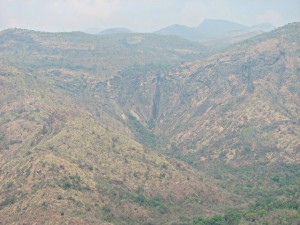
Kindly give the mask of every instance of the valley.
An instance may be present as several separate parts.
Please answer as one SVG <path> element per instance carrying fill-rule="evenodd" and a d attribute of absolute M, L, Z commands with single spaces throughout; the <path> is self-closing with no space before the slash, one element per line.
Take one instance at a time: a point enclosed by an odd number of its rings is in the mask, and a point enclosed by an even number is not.
<path fill-rule="evenodd" d="M 79 32 L 61 33 L 51 33 L 17 29 L 0 31 L 0 224 L 46 224 L 51 221 L 55 224 L 248 224 L 298 224 L 300 220 L 300 91 L 300 23 L 291 23 L 269 32 L 263 33 L 226 47 L 211 49 L 206 45 L 174 36 L 136 33 L 97 35 L 91 35 Z"/>

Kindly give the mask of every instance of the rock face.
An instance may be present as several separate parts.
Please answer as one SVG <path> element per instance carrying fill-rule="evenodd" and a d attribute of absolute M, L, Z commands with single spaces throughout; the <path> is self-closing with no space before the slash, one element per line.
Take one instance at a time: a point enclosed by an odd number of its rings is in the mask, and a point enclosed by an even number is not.
<path fill-rule="evenodd" d="M 97 36 L 80 33 L 45 33 L 23 30 L 7 30 L 0 33 L 0 224 L 36 223 L 41 224 L 47 223 L 98 224 L 109 222 L 114 224 L 163 224 L 169 222 L 175 224 L 207 224 L 202 221 L 219 221 L 219 224 L 262 223 L 286 221 L 291 224 L 299 222 L 299 202 L 295 196 L 299 195 L 300 155 L 300 82 L 300 23 L 293 23 L 234 45 L 216 54 L 209 54 L 205 46 L 174 37 L 139 34 L 117 34 Z"/>

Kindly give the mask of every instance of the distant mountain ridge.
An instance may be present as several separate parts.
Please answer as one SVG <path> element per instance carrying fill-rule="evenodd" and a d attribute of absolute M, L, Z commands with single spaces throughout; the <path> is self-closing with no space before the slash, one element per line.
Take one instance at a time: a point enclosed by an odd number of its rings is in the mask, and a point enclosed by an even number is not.
<path fill-rule="evenodd" d="M 265 32 L 273 30 L 275 27 L 270 24 L 260 24 L 253 26 L 248 26 L 238 23 L 224 20 L 206 19 L 197 27 L 191 27 L 183 25 L 177 25 L 179 24 L 169 26 L 161 29 L 153 33 L 164 35 L 174 35 L 182 37 L 189 40 L 196 41 L 205 41 L 218 38 L 233 32 L 241 31 L 246 32 L 261 31 Z"/>
<path fill-rule="evenodd" d="M 160 29 L 151 33 L 162 35 L 168 35 L 177 36 L 191 41 L 206 42 L 210 41 L 209 45 L 221 45 L 213 41 L 221 42 L 224 46 L 231 44 L 236 43 L 264 32 L 268 32 L 276 28 L 272 25 L 268 23 L 263 23 L 251 26 L 247 26 L 239 23 L 225 20 L 217 19 L 205 19 L 201 24 L 195 27 L 192 27 L 180 24 L 174 24 Z M 139 33 L 125 27 L 114 27 L 105 29 L 97 28 L 93 28 L 84 30 L 83 32 L 91 34 L 105 35 L 112 34 L 122 34 Z M 233 39 L 229 42 L 228 39 Z M 224 38 L 226 40 L 219 40 Z"/>
<path fill-rule="evenodd" d="M 121 27 L 114 27 L 116 28 L 112 28 L 106 29 L 104 30 L 99 33 L 100 35 L 115 34 L 122 34 L 135 33 L 135 32 L 127 28 Z"/>

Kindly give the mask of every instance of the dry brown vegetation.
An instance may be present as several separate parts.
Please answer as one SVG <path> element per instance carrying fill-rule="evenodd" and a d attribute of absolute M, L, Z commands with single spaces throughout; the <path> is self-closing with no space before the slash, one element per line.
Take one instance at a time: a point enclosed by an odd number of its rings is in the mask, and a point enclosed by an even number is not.
<path fill-rule="evenodd" d="M 7 30 L 0 33 L 0 224 L 206 224 L 297 224 L 299 220 L 299 179 L 300 116 L 299 53 L 299 24 L 295 23 L 248 40 L 216 55 L 206 56 L 201 45 L 171 37 L 130 34 L 98 37 L 81 33 L 56 34 L 19 30 Z"/>

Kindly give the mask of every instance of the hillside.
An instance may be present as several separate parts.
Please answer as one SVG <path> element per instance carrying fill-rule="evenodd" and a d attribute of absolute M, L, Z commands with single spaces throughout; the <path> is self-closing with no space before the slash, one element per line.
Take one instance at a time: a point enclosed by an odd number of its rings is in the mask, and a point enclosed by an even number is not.
<path fill-rule="evenodd" d="M 144 124 L 153 123 L 153 130 L 169 140 L 177 142 L 182 151 L 194 153 L 196 149 L 210 148 L 208 154 L 218 156 L 220 151 L 224 152 L 247 148 L 254 153 L 263 148 L 269 149 L 266 153 L 265 158 L 259 157 L 259 160 L 274 161 L 282 161 L 292 163 L 299 163 L 298 147 L 299 143 L 298 119 L 299 115 L 299 83 L 298 79 L 299 47 L 299 24 L 292 24 L 270 33 L 261 35 L 234 46 L 223 52 L 212 56 L 205 60 L 183 63 L 176 68 L 166 68 L 150 66 L 146 67 L 132 67 L 124 71 L 118 76 L 110 80 L 110 92 L 113 100 L 124 109 L 123 114 L 132 110 L 134 116 Z M 269 153 L 280 149 L 280 155 Z M 234 162 L 234 153 L 233 157 L 229 157 L 228 162 Z M 239 162 L 247 163 L 236 155 Z M 192 139 L 193 146 L 188 146 Z M 123 99 L 130 95 L 131 99 Z M 205 161 L 204 154 L 201 159 Z M 250 162 L 248 156 L 245 160 Z"/>
<path fill-rule="evenodd" d="M 184 215 L 193 215 L 197 211 L 204 215 L 210 215 L 224 207 L 224 203 L 230 201 L 229 194 L 216 187 L 213 180 L 193 169 L 184 163 L 147 150 L 140 144 L 130 138 L 125 136 L 102 125 L 99 120 L 59 90 L 42 74 L 30 74 L 11 65 L 1 63 L 1 111 L 0 130 L 1 134 L 0 157 L 1 162 L 0 187 L 0 210 L 1 224 L 21 223 L 30 223 L 35 222 L 40 224 L 50 220 L 59 224 L 67 222 L 83 224 L 96 224 L 107 221 L 123 224 L 145 222 L 149 220 L 155 223 L 162 222 L 162 214 L 165 221 L 178 218 Z M 209 202 L 215 206 L 211 209 L 202 206 L 201 202 Z M 198 203 L 193 206 L 189 205 L 196 200 Z M 182 206 L 188 210 L 182 211 Z"/>
<path fill-rule="evenodd" d="M 206 62 L 201 61 L 190 64 L 184 64 L 178 73 L 188 72 L 181 88 L 182 92 L 171 111 L 162 112 L 158 120 L 163 121 L 160 127 L 165 127 L 164 133 L 168 132 L 179 142 L 190 142 L 191 137 L 196 144 L 193 148 L 200 149 L 207 147 L 211 152 L 215 148 L 221 150 L 217 143 L 221 143 L 223 152 L 247 148 L 254 153 L 259 153 L 259 149 L 266 149 L 265 156 L 266 162 L 279 161 L 294 163 L 299 163 L 299 123 L 299 73 L 298 69 L 299 61 L 299 24 L 292 24 L 275 31 L 241 43 L 220 54 L 209 58 Z M 226 158 L 230 161 L 239 155 L 228 153 Z M 171 116 L 184 118 L 185 127 L 179 128 L 183 121 Z M 199 124 L 194 121 L 207 121 L 208 124 Z M 171 119 L 172 123 L 163 118 L 164 114 Z M 245 159 L 249 163 L 249 155 Z M 174 121 L 180 121 L 177 125 Z M 264 159 L 260 155 L 259 160 Z M 221 153 L 215 152 L 216 156 Z M 188 127 L 188 132 L 184 131 Z M 276 153 L 276 149 L 281 151 Z"/>
<path fill-rule="evenodd" d="M 172 64 L 197 58 L 206 56 L 206 48 L 202 45 L 197 43 L 193 43 L 177 37 L 164 37 L 152 34 L 115 34 L 99 36 L 86 34 L 81 32 L 61 33 L 47 33 L 16 29 L 3 30 L 0 34 L 1 58 L 7 62 L 12 62 L 15 66 L 22 67 L 26 69 L 31 68 L 34 70 L 43 70 L 60 68 L 83 72 L 91 74 L 91 76 L 103 79 L 109 78 L 115 75 L 121 70 L 129 66 L 137 64 L 143 65 L 150 64 Z"/>
<path fill-rule="evenodd" d="M 213 55 L 203 45 L 175 37 L 150 34 L 111 34 L 102 36 L 90 35 L 78 32 L 68 33 L 47 33 L 15 29 L 0 31 L 0 212 L 1 224 L 37 223 L 45 224 L 49 221 L 59 224 L 257 224 L 298 224 L 300 220 L 299 208 L 300 144 L 300 85 L 299 80 L 300 48 L 300 23 L 294 23 L 246 40 Z"/>
<path fill-rule="evenodd" d="M 155 223 L 172 220 L 176 220 L 185 215 L 195 216 L 195 212 L 205 215 L 211 215 L 222 210 L 231 198 L 227 192 L 216 186 L 215 181 L 184 163 L 151 151 L 132 139 L 129 128 L 107 109 L 106 102 L 101 102 L 93 112 L 94 106 L 98 104 L 96 94 L 93 90 L 102 90 L 102 85 L 110 83 L 108 79 L 120 70 L 132 64 L 139 64 L 161 62 L 171 63 L 201 54 L 197 50 L 202 46 L 176 38 L 162 38 L 156 35 L 112 36 L 108 38 L 101 38 L 78 33 L 62 34 L 43 33 L 24 30 L 6 30 L 0 34 L 1 62 L 1 84 L 0 160 L 1 164 L 0 224 L 23 223 L 44 223 L 51 220 L 56 223 L 97 224 L 107 221 L 119 224 L 138 224 L 149 221 Z M 210 207 L 203 207 L 202 202 L 207 202 Z M 103 53 L 104 48 L 110 51 L 107 55 Z M 179 52 L 173 46 L 180 47 Z M 87 50 L 94 47 L 93 51 Z"/>
<path fill-rule="evenodd" d="M 160 151 L 180 159 L 209 174 L 219 180 L 226 189 L 239 195 L 251 203 L 255 198 L 257 202 L 271 201 L 270 205 L 287 204 L 299 195 L 299 144 L 299 60 L 299 23 L 293 23 L 269 33 L 261 35 L 234 46 L 205 60 L 184 63 L 175 68 L 168 69 L 148 67 L 134 67 L 110 81 L 110 93 L 115 93 L 116 105 L 122 105 L 115 113 L 120 119 L 132 121 L 133 116 L 137 121 L 138 127 L 131 127 L 136 139 L 151 147 L 154 139 Z M 276 211 L 285 214 L 285 209 L 279 209 L 275 208 L 267 217 L 276 216 Z M 277 203 L 278 199 L 283 202 Z"/>

